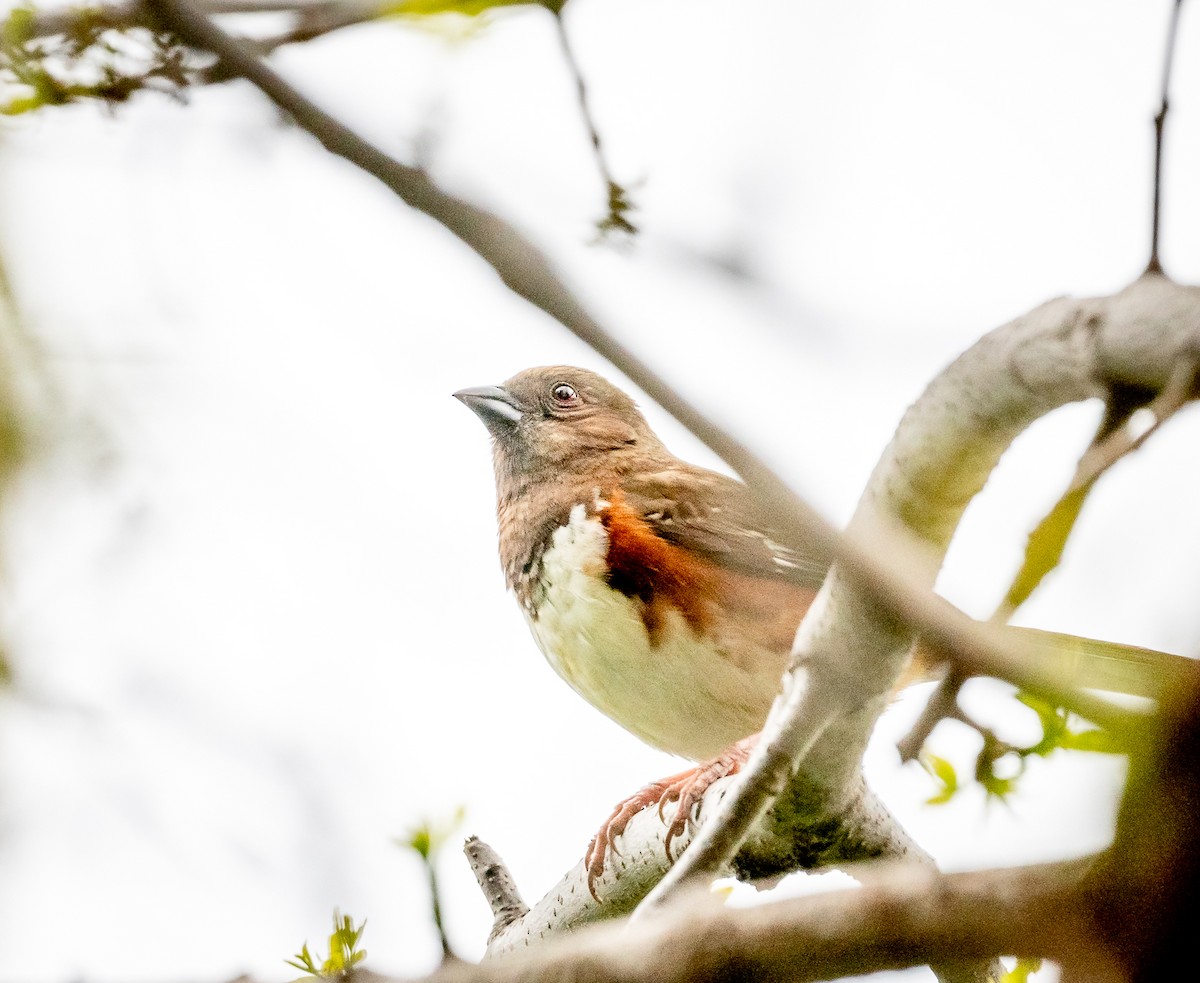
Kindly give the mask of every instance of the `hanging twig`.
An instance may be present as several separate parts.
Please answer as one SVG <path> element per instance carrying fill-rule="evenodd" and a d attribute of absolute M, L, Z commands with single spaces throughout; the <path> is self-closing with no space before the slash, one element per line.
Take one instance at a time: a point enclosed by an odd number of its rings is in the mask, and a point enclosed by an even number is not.
<path fill-rule="evenodd" d="M 581 115 L 586 127 L 600 174 L 605 183 L 607 196 L 607 214 L 596 224 L 601 237 L 613 232 L 623 233 L 631 236 L 637 233 L 637 227 L 630 221 L 629 216 L 632 206 L 625 188 L 615 181 L 606 160 L 599 133 L 591 111 L 586 86 L 582 72 L 573 52 L 562 16 L 562 5 L 551 8 L 565 61 L 575 81 Z"/>

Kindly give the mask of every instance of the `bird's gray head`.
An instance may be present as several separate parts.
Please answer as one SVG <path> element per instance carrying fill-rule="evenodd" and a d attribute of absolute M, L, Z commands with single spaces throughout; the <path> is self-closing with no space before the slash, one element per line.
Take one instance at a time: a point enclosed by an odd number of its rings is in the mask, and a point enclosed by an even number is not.
<path fill-rule="evenodd" d="M 568 365 L 525 369 L 500 386 L 468 388 L 453 394 L 480 417 L 492 436 L 497 478 L 501 492 L 515 491 L 531 482 L 552 480 L 566 475 L 581 478 L 619 473 L 647 453 L 660 453 L 663 448 L 630 397 L 595 373 Z M 516 487 L 504 488 L 511 481 Z"/>

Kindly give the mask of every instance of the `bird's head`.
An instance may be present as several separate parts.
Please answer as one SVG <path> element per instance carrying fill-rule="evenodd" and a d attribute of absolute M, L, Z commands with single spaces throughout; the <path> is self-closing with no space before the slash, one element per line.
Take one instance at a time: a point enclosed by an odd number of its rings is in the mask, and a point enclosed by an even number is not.
<path fill-rule="evenodd" d="M 595 373 L 566 365 L 525 369 L 500 386 L 474 387 L 453 394 L 477 414 L 492 435 L 497 478 L 502 490 L 515 490 L 530 481 L 542 481 L 568 475 L 596 475 L 618 473 L 645 455 L 661 452 L 662 446 L 630 397 Z"/>

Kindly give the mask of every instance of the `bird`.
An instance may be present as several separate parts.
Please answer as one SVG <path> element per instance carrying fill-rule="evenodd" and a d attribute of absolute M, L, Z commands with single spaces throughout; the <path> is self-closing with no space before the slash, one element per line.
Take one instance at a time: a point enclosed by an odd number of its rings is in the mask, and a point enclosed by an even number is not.
<path fill-rule="evenodd" d="M 638 810 L 676 804 L 666 837 L 667 856 L 709 785 L 743 766 L 780 687 L 798 625 L 824 580 L 834 557 L 818 546 L 789 539 L 771 512 L 741 480 L 683 461 L 662 444 L 631 397 L 593 371 L 565 365 L 522 370 L 502 385 L 466 388 L 452 394 L 477 415 L 490 433 L 496 489 L 500 558 L 507 586 L 516 597 L 538 647 L 558 675 L 585 700 L 647 744 L 699 764 L 648 785 L 617 805 L 588 846 L 584 864 L 593 897 L 609 851 Z M 1077 662 L 1086 656 L 1125 688 L 1136 691 L 1158 668 L 1160 653 L 1047 632 L 1034 632 L 1047 648 Z M 919 649 L 897 689 L 928 675 L 935 661 Z"/>

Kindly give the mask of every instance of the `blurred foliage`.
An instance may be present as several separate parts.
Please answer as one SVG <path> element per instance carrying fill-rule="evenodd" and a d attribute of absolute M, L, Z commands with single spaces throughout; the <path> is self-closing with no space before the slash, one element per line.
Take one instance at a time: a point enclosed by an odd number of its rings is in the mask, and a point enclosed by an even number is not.
<path fill-rule="evenodd" d="M 0 105 L 0 113 L 16 115 L 47 106 L 58 106 L 89 99 L 113 105 L 125 102 L 135 93 L 147 89 L 177 96 L 190 83 L 191 54 L 170 35 L 142 27 L 122 25 L 100 8 L 80 8 L 72 18 L 64 18 L 62 32 L 38 37 L 37 13 L 31 6 L 15 7 L 0 25 L 0 80 L 8 91 Z"/>
<path fill-rule="evenodd" d="M 451 13 L 474 17 L 484 14 L 499 8 L 518 6 L 542 6 L 557 14 L 565 6 L 566 0 L 398 0 L 381 11 L 385 15 L 392 15 L 418 17 Z"/>
<path fill-rule="evenodd" d="M 1022 565 L 1008 591 L 996 619 L 1006 621 L 1032 594 L 1042 581 L 1061 561 L 1066 543 L 1087 498 L 1095 483 L 1094 478 L 1084 484 L 1069 489 L 1029 535 Z"/>
<path fill-rule="evenodd" d="M 942 804 L 951 800 L 958 790 L 958 780 L 956 771 L 953 765 L 946 759 L 923 750 L 919 757 L 920 764 L 935 781 L 939 787 L 939 791 L 926 800 L 926 804 L 933 805 Z"/>
<path fill-rule="evenodd" d="M 102 5 L 77 7 L 68 15 L 54 16 L 52 25 L 41 20 L 38 8 L 27 4 L 12 9 L 0 24 L 0 82 L 6 91 L 0 98 L 0 114 L 17 115 L 48 106 L 60 106 L 84 100 L 98 101 L 111 106 L 127 102 L 136 92 L 150 90 L 178 97 L 191 83 L 223 81 L 228 77 L 220 66 L 212 66 L 210 56 L 200 55 L 177 42 L 173 35 L 146 26 L 143 15 L 134 15 L 140 23 L 132 22 L 128 9 Z M 517 6 L 542 6 L 558 14 L 566 0 L 397 0 L 347 20 L 334 19 L 333 28 L 365 20 L 395 16 L 433 21 L 444 14 L 456 14 L 475 19 L 498 8 Z M 301 23 L 296 31 L 266 46 L 265 52 L 280 42 L 308 40 L 331 28 L 327 26 L 312 33 L 304 25 L 304 10 L 298 6 Z"/>
<path fill-rule="evenodd" d="M 286 963 L 314 977 L 337 980 L 348 978 L 354 967 L 366 957 L 366 951 L 359 948 L 366 922 L 356 927 L 351 916 L 343 916 L 335 909 L 333 916 L 333 930 L 328 939 L 329 953 L 327 958 L 314 957 L 305 941 L 300 952 Z"/>
<path fill-rule="evenodd" d="M 29 436 L 17 392 L 13 364 L 7 358 L 0 374 L 0 506 L 4 501 L 9 485 L 26 458 L 29 450 Z"/>
<path fill-rule="evenodd" d="M 1001 979 L 1001 983 L 1028 983 L 1029 976 L 1041 969 L 1042 959 L 1018 958 L 1013 968 L 1004 973 Z"/>
<path fill-rule="evenodd" d="M 425 820 L 394 841 L 397 845 L 415 852 L 420 859 L 425 872 L 430 895 L 432 918 L 440 939 L 444 960 L 457 958 L 451 947 L 445 928 L 442 911 L 441 895 L 436 868 L 438 855 L 460 828 L 465 816 L 465 808 L 459 805 L 450 817 L 440 820 Z"/>
<path fill-rule="evenodd" d="M 177 42 L 173 35 L 147 27 L 145 14 L 118 7 L 81 7 L 53 16 L 40 14 L 36 6 L 24 5 L 12 9 L 0 23 L 0 114 L 19 115 L 46 107 L 92 100 L 113 108 L 142 91 L 153 91 L 179 98 L 189 85 L 227 81 L 229 71 L 220 63 Z M 332 16 L 321 7 L 297 8 L 295 28 L 271 39 L 247 40 L 265 55 L 282 44 L 311 40 L 332 30 L 369 20 L 401 18 L 449 38 L 473 37 L 487 23 L 486 15 L 508 7 L 544 8 L 558 18 L 567 0 L 386 0 L 376 7 Z M 596 222 L 597 242 L 615 235 L 632 237 L 638 232 L 630 217 L 633 208 L 628 191 L 610 177 L 600 150 L 600 142 L 588 111 L 582 78 L 562 35 L 564 48 L 580 93 L 583 114 L 589 128 L 607 194 L 605 215 Z"/>
<path fill-rule="evenodd" d="M 18 473 L 30 456 L 32 445 L 30 411 L 21 390 L 23 360 L 18 357 L 19 325 L 4 269 L 0 266 L 0 520 L 2 520 L 10 489 Z M 0 686 L 7 686 L 12 681 L 12 670 L 4 639 L 0 639 Z"/>
<path fill-rule="evenodd" d="M 1043 732 L 1042 740 L 1021 752 L 1026 756 L 1034 755 L 1044 757 L 1059 748 L 1104 753 L 1124 753 L 1129 750 L 1110 732 L 1089 728 L 1081 730 L 1072 728 L 1073 717 L 1063 708 L 1054 706 L 1031 694 L 1018 693 L 1017 700 L 1037 713 Z"/>
<path fill-rule="evenodd" d="M 1003 741 L 988 729 L 971 724 L 982 735 L 983 743 L 976 759 L 973 777 L 990 798 L 1004 800 L 1014 789 L 1030 758 L 1045 757 L 1060 749 L 1098 753 L 1126 753 L 1130 750 L 1118 737 L 1110 732 L 1077 725 L 1077 719 L 1062 707 L 1057 707 L 1027 693 L 1018 693 L 1017 700 L 1035 712 L 1042 730 L 1042 737 L 1030 746 L 1016 746 Z M 924 750 L 919 757 L 920 764 L 936 783 L 937 791 L 925 802 L 934 806 L 950 801 L 963 787 L 955 768 L 948 760 Z"/>
<path fill-rule="evenodd" d="M 450 839 L 460 829 L 465 817 L 465 808 L 459 805 L 449 817 L 439 820 L 423 820 L 401 836 L 394 839 L 396 845 L 412 850 L 426 863 L 431 862 Z"/>

